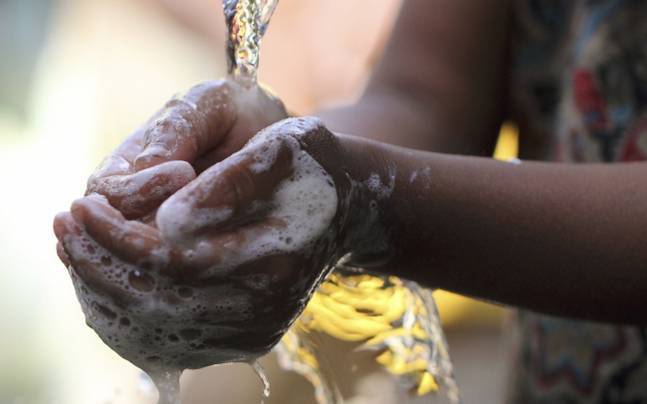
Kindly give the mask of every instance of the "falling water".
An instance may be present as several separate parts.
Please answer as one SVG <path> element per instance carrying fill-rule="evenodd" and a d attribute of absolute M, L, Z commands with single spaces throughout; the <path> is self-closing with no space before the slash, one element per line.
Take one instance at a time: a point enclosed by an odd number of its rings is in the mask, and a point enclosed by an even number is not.
<path fill-rule="evenodd" d="M 257 86 L 257 73 L 259 64 L 260 44 L 269 24 L 271 18 L 279 0 L 223 0 L 223 7 L 228 34 L 226 45 L 226 51 L 228 67 L 228 74 L 236 80 L 248 87 Z M 262 404 L 270 397 L 270 384 L 264 369 L 256 359 L 250 364 L 262 383 L 263 387 Z"/>
<path fill-rule="evenodd" d="M 261 364 L 256 360 L 250 364 L 263 385 L 263 392 L 261 404 L 264 404 L 270 395 L 270 384 L 265 371 Z"/>
<path fill-rule="evenodd" d="M 256 84 L 261 40 L 267 29 L 269 22 L 278 3 L 278 0 L 223 0 L 223 5 L 228 34 L 226 48 L 229 74 L 239 81 L 251 86 Z"/>
<path fill-rule="evenodd" d="M 257 86 L 257 72 L 259 64 L 260 43 L 279 0 L 223 0 L 224 13 L 228 32 L 226 48 L 229 76 L 248 87 Z M 428 348 L 432 354 L 429 358 L 429 369 L 434 376 L 438 377 L 448 398 L 454 403 L 459 402 L 458 390 L 452 375 L 452 367 L 447 350 L 447 345 L 439 321 L 431 291 L 419 287 L 411 282 L 407 282 L 408 289 L 426 307 L 419 313 L 413 313 L 421 310 L 409 306 L 406 311 L 411 316 L 417 316 L 429 335 Z M 321 367 L 308 365 L 296 352 L 316 351 L 315 347 L 309 345 L 311 336 L 291 329 L 280 348 L 283 368 L 296 370 L 304 375 L 314 385 L 318 401 L 323 404 L 335 403 L 340 400 L 334 381 Z M 269 384 L 257 362 L 252 365 L 265 386 L 265 399 L 269 394 Z M 292 349 L 288 349 L 286 344 L 292 337 Z"/>
<path fill-rule="evenodd" d="M 155 371 L 147 370 L 146 372 L 154 383 L 158 391 L 159 395 L 158 404 L 181 404 L 180 395 L 180 376 L 182 372 L 178 370 L 173 370 L 161 369 Z"/>

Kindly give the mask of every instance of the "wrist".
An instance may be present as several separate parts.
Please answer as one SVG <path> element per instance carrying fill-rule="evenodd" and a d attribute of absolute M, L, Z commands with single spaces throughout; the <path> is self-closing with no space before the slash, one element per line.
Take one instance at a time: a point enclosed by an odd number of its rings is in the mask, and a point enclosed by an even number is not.
<path fill-rule="evenodd" d="M 393 255 L 390 239 L 389 223 L 395 221 L 392 217 L 393 194 L 396 186 L 396 172 L 395 159 L 390 154 L 390 149 L 381 143 L 353 136 L 332 133 L 318 120 L 311 118 L 302 118 L 294 123 L 303 126 L 303 134 L 297 138 L 304 151 L 314 158 L 331 177 L 337 192 L 338 200 L 337 212 L 334 222 L 336 245 L 334 256 L 338 259 L 345 256 L 345 262 L 351 265 L 376 270 L 386 265 Z"/>
<path fill-rule="evenodd" d="M 341 239 L 342 250 L 348 265 L 376 270 L 386 265 L 393 255 L 390 230 L 392 197 L 394 192 L 396 179 L 396 169 L 387 156 L 387 152 L 380 143 L 352 136 L 337 134 L 335 136 L 339 145 L 339 151 L 336 157 L 340 179 L 338 184 Z"/>

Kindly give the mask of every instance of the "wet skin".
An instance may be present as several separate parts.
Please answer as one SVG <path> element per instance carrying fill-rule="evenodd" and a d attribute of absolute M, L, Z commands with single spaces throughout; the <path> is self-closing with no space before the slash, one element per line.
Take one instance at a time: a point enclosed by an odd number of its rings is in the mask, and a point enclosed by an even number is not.
<path fill-rule="evenodd" d="M 243 147 L 258 129 L 286 115 L 280 102 L 257 90 L 246 90 L 229 81 L 204 83 L 190 90 L 185 97 L 171 101 L 149 123 L 129 137 L 90 177 L 87 196 L 74 202 L 69 212 L 59 214 L 54 221 L 59 257 L 68 267 L 88 323 L 111 348 L 142 368 L 160 365 L 170 368 L 194 368 L 231 361 L 249 361 L 269 351 L 305 306 L 309 295 L 340 254 L 339 237 L 344 216 L 337 213 L 337 195 L 344 199 L 350 191 L 346 181 L 338 169 L 330 168 L 330 176 L 317 162 L 317 157 L 336 155 L 337 139 L 315 119 L 291 119 L 273 126 Z M 319 185 L 311 197 L 334 202 L 317 208 L 309 222 L 317 231 L 300 238 L 287 236 L 273 246 L 271 238 L 290 226 L 274 199 L 284 188 L 307 180 Z M 255 240 L 265 237 L 271 242 L 254 248 Z M 204 217 L 204 211 L 225 213 Z M 177 208 L 187 215 L 180 218 Z"/>
<path fill-rule="evenodd" d="M 245 297 L 251 318 L 238 317 L 243 331 L 226 336 L 232 319 L 224 320 L 222 309 L 205 304 L 205 311 L 218 327 L 218 349 L 197 351 L 199 357 L 220 361 L 252 357 L 269 349 L 297 314 L 328 265 L 349 253 L 351 262 L 381 273 L 407 277 L 428 286 L 557 315 L 643 325 L 647 320 L 643 305 L 647 291 L 645 229 L 647 225 L 647 182 L 645 163 L 604 165 L 525 162 L 516 166 L 485 159 L 421 151 L 489 155 L 505 109 L 504 101 L 506 28 L 507 6 L 476 5 L 459 2 L 443 2 L 444 13 L 433 12 L 437 2 L 406 2 L 385 57 L 360 101 L 352 107 L 321 113 L 330 128 L 381 141 L 331 133 L 311 119 L 305 135 L 289 119 L 271 131 L 286 147 L 266 174 L 251 173 L 246 153 L 262 155 L 262 142 L 250 145 L 234 156 L 258 130 L 287 116 L 282 105 L 267 95 L 245 93 L 229 81 L 207 83 L 190 90 L 186 98 L 172 101 L 152 120 L 123 143 L 89 181 L 88 192 L 104 195 L 108 200 L 90 196 L 75 203 L 71 213 L 60 214 L 55 221 L 61 259 L 72 266 L 74 281 L 119 308 L 140 307 L 142 301 L 170 302 L 173 308 L 185 304 L 165 292 L 150 292 L 143 298 L 130 298 L 104 274 L 108 260 L 87 260 L 89 244 L 131 272 L 152 274 L 168 289 L 190 286 L 204 292 L 206 304 L 223 292 L 218 284 Z M 271 204 L 250 202 L 271 200 L 289 172 L 294 142 L 325 169 L 339 198 L 336 213 L 329 226 L 310 235 L 315 242 L 286 254 L 269 254 L 214 275 L 214 263 L 228 262 L 219 255 L 186 255 L 186 251 L 200 245 L 212 245 L 211 250 L 234 254 L 266 231 L 287 225 L 273 220 Z M 213 197 L 201 200 L 206 206 L 229 205 L 235 213 L 225 221 L 165 233 L 158 225 L 157 207 L 177 195 L 186 195 L 192 189 L 213 189 Z M 247 270 L 259 275 L 273 274 L 276 285 L 254 289 L 237 278 Z M 165 315 L 172 326 L 198 323 L 199 317 L 189 310 L 176 317 L 172 307 Z M 150 312 L 132 317 L 151 335 Z M 205 363 L 193 359 L 184 364 L 195 366 Z M 180 345 L 186 355 L 196 348 Z M 398 144 L 416 149 L 394 147 L 381 142 Z M 490 50 L 480 46 L 483 41 L 493 45 Z"/>
<path fill-rule="evenodd" d="M 60 214 L 54 222 L 61 260 L 71 268 L 71 274 L 90 325 L 120 354 L 142 367 L 155 360 L 173 367 L 199 367 L 214 363 L 250 360 L 270 350 L 302 309 L 314 287 L 334 262 L 343 256 L 374 271 L 407 277 L 425 284 L 555 314 L 614 321 L 643 322 L 641 307 L 646 285 L 640 270 L 646 249 L 635 247 L 645 226 L 638 218 L 647 217 L 634 184 L 645 182 L 643 164 L 593 165 L 572 166 L 548 163 L 526 163 L 516 166 L 476 157 L 460 157 L 400 148 L 355 137 L 330 133 L 316 118 L 284 119 L 225 160 L 219 147 L 243 145 L 254 130 L 235 131 L 271 123 L 258 120 L 245 126 L 235 108 L 239 100 L 231 95 L 231 82 L 215 82 L 196 87 L 204 96 L 222 100 L 221 88 L 227 88 L 227 105 L 198 98 L 198 102 L 173 101 L 162 116 L 124 142 L 89 181 L 88 196 L 73 203 L 71 212 Z M 286 250 L 266 250 L 261 254 L 246 255 L 247 246 L 278 229 L 289 228 L 289 219 L 276 220 L 276 211 L 294 201 L 272 202 L 282 184 L 293 174 L 295 153 L 303 153 L 316 161 L 329 178 L 337 197 L 334 218 L 307 236 L 310 241 Z M 127 313 L 131 337 L 117 344 L 110 313 Z M 191 224 L 204 207 L 231 212 Z M 612 204 L 619 213 L 603 222 L 591 222 L 595 212 L 608 212 Z M 266 171 L 250 169 L 267 154 L 274 156 Z M 158 210 L 160 204 L 183 207 L 175 219 L 171 208 Z M 163 336 L 173 344 L 156 340 L 160 323 Z M 613 195 L 633 193 L 633 197 L 618 201 Z M 517 262 L 525 262 L 525 272 L 517 271 Z M 607 237 L 622 228 L 611 243 Z M 200 330 L 200 343 L 195 341 L 196 328 Z M 185 298 L 190 287 L 192 299 Z"/>
<path fill-rule="evenodd" d="M 54 222 L 61 258 L 70 268 L 82 301 L 85 289 L 104 304 L 85 297 L 87 317 L 107 312 L 96 305 L 113 305 L 109 310 L 131 312 L 130 323 L 144 332 L 127 345 L 149 347 L 133 353 L 121 343 L 121 354 L 138 364 L 159 357 L 175 366 L 197 367 L 212 363 L 253 358 L 269 350 L 302 309 L 314 287 L 338 257 L 348 256 L 352 262 L 378 272 L 400 275 L 427 285 L 554 314 L 621 322 L 643 322 L 642 300 L 647 288 L 642 269 L 646 248 L 635 248 L 642 241 L 645 194 L 636 191 L 645 180 L 643 164 L 581 165 L 526 163 L 515 167 L 485 158 L 452 156 L 401 148 L 356 137 L 330 133 L 318 119 L 286 119 L 243 148 L 255 131 L 286 116 L 281 104 L 261 93 L 247 94 L 229 81 L 206 83 L 189 91 L 184 98 L 173 100 L 152 121 L 125 141 L 88 181 L 89 196 L 75 202 L 70 212 L 59 215 Z M 291 223 L 272 214 L 293 202 L 272 203 L 281 185 L 293 174 L 295 153 L 303 153 L 316 161 L 328 176 L 337 197 L 334 219 L 308 236 L 309 242 L 278 253 L 276 249 L 249 257 L 246 246 Z M 170 347 L 155 344 L 154 321 L 178 333 L 181 326 L 194 325 L 206 322 L 201 345 L 189 338 Z M 116 267 L 125 274 L 148 274 L 158 289 L 125 292 L 107 273 Z M 182 287 L 193 287 L 201 308 L 183 310 L 186 301 L 178 298 Z M 203 207 L 229 211 L 225 218 L 198 219 Z M 256 171 L 249 169 L 271 149 L 273 158 L 267 170 Z M 235 317 L 224 315 L 222 297 L 237 301 Z M 114 349 L 120 350 L 106 335 L 107 323 L 96 320 L 95 328 Z M 173 209 L 166 209 L 162 221 L 157 209 L 162 203 L 183 208 L 174 220 Z M 158 302 L 152 311 L 138 310 L 146 302 Z M 269 283 L 244 281 L 269 276 Z M 620 201 L 613 195 L 633 195 Z M 524 273 L 517 270 L 519 261 L 524 263 Z M 590 217 L 605 217 L 605 221 L 591 221 Z"/>

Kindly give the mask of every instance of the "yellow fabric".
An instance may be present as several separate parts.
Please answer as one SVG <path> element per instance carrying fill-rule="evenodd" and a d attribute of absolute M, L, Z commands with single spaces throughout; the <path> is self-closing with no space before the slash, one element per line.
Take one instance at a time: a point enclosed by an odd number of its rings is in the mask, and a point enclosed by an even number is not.
<path fill-rule="evenodd" d="M 424 301 L 414 293 L 397 277 L 380 278 L 365 274 L 348 276 L 332 273 L 313 296 L 311 300 L 291 331 L 298 333 L 322 332 L 344 341 L 363 342 L 362 349 L 373 349 L 381 352 L 375 360 L 394 375 L 409 377 L 414 380 L 416 394 L 423 395 L 439 390 L 432 372 L 428 358 L 432 356 L 430 351 L 435 344 L 430 342 L 434 336 L 430 334 L 423 321 L 430 315 Z M 291 332 L 286 335 L 283 346 L 297 360 L 316 372 L 320 366 L 308 348 L 295 344 L 295 335 Z"/>

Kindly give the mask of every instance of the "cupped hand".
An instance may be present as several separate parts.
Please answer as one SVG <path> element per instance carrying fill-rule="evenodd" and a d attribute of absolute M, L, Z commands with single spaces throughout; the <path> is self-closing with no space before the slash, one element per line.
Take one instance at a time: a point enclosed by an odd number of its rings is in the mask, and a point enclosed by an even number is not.
<path fill-rule="evenodd" d="M 120 210 L 128 219 L 139 218 L 150 219 L 159 205 L 171 195 L 188 183 L 200 172 L 241 149 L 244 144 L 262 128 L 287 117 L 285 109 L 281 101 L 257 86 L 249 88 L 242 86 L 233 80 L 221 80 L 202 83 L 192 88 L 184 94 L 174 97 L 144 125 L 131 135 L 106 158 L 89 179 L 86 194 L 98 193 L 107 197 L 111 205 Z"/>
<path fill-rule="evenodd" d="M 74 202 L 70 213 L 59 214 L 53 226 L 60 243 L 59 255 L 68 266 L 88 322 L 108 345 L 137 365 L 146 368 L 157 362 L 176 368 L 196 368 L 216 363 L 251 360 L 267 352 L 280 338 L 303 308 L 314 289 L 344 251 L 342 240 L 343 222 L 348 215 L 345 200 L 348 189 L 343 173 L 325 162 L 337 154 L 337 140 L 316 118 L 286 119 L 262 131 L 241 150 L 210 167 L 164 202 L 156 213 L 155 225 L 127 219 L 108 198 L 92 195 Z M 185 155 L 189 161 L 197 156 Z"/>

